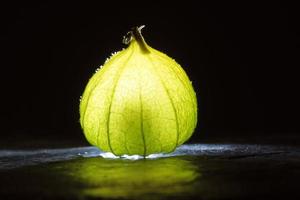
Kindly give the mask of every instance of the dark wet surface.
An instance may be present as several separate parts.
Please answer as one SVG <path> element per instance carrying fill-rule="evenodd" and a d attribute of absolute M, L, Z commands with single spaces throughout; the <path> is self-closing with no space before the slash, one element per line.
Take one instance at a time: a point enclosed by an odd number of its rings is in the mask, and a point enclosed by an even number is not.
<path fill-rule="evenodd" d="M 300 176 L 300 149 L 298 145 L 276 144 L 255 144 L 222 143 L 218 144 L 195 144 L 183 145 L 170 155 L 156 155 L 146 159 L 138 159 L 134 157 L 114 158 L 92 147 L 37 149 L 20 150 L 22 149 L 0 150 L 0 199 L 120 199 L 247 199 L 281 199 L 300 198 L 300 186 L 299 182 Z"/>

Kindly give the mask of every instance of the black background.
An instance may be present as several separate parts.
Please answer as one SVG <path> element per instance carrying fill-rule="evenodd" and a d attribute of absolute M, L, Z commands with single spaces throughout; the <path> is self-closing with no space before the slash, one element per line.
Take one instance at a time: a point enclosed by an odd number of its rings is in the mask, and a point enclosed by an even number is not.
<path fill-rule="evenodd" d="M 176 59 L 183 67 L 192 81 L 198 97 L 199 111 L 199 123 L 192 140 L 210 137 L 264 135 L 268 136 L 297 134 L 300 130 L 299 119 L 299 74 L 296 70 L 300 67 L 298 50 L 299 46 L 299 22 L 297 6 L 277 1 L 262 3 L 229 2 L 193 3 L 186 1 L 179 3 L 174 2 L 162 6 L 162 2 L 144 1 L 137 3 L 128 1 L 121 4 L 116 1 L 112 4 L 54 3 L 46 3 L 30 4 L 26 2 L 2 5 L 1 10 L 1 118 L 1 137 L 39 137 L 50 136 L 84 139 L 79 123 L 79 99 L 84 90 L 85 86 L 97 67 L 101 65 L 110 54 L 125 47 L 121 42 L 123 35 L 133 26 L 146 24 L 143 34 L 148 44 Z"/>

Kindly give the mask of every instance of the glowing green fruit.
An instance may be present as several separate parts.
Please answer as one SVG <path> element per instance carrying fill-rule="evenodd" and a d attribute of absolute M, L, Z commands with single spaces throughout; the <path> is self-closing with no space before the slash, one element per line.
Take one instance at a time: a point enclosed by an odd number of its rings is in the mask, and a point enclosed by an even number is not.
<path fill-rule="evenodd" d="M 136 154 L 145 156 L 153 153 L 170 152 L 190 138 L 195 128 L 197 121 L 197 103 L 196 96 L 190 81 L 182 68 L 171 58 L 147 45 L 140 32 L 141 28 L 136 27 L 129 33 L 130 37 L 126 40 L 129 46 L 125 49 L 112 56 L 104 65 L 90 80 L 83 94 L 80 105 L 80 122 L 87 140 L 92 144 L 104 151 L 111 152 L 116 155 L 132 155 Z"/>

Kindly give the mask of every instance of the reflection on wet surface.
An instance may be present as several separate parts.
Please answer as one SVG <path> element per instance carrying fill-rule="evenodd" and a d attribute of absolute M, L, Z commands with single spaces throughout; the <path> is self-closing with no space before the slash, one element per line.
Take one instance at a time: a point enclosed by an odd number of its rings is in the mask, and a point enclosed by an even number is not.
<path fill-rule="evenodd" d="M 16 198 L 47 199 L 127 199 L 239 199 L 263 197 L 275 198 L 282 198 L 289 194 L 299 197 L 298 190 L 298 180 L 300 176 L 300 153 L 299 148 L 286 146 L 255 145 L 237 144 L 225 144 L 221 145 L 213 144 L 207 145 L 196 144 L 192 145 L 183 145 L 171 154 L 157 154 L 147 159 L 137 159 L 137 157 L 127 157 L 119 158 L 113 157 L 92 147 L 69 148 L 65 149 L 15 150 L 0 150 L 0 199 Z"/>
<path fill-rule="evenodd" d="M 81 193 L 85 196 L 116 197 L 137 197 L 152 193 L 157 195 L 160 194 L 167 194 L 172 195 L 177 194 L 184 194 L 192 189 L 189 184 L 191 184 L 199 175 L 197 168 L 191 161 L 173 157 L 174 158 L 168 158 L 152 160 L 140 160 L 136 161 L 124 160 L 111 160 L 100 158 L 93 158 L 77 161 L 67 163 L 59 168 L 65 171 L 67 176 L 72 180 L 82 182 L 84 182 L 88 187 L 82 189 Z"/>
<path fill-rule="evenodd" d="M 2 179 L 0 186 L 6 185 L 6 190 L 0 189 L 0 193 L 8 196 L 15 195 L 17 199 L 20 196 L 29 196 L 35 199 L 37 194 L 43 194 L 44 197 L 58 196 L 54 198 L 72 199 L 91 198 L 97 197 L 106 198 L 125 198 L 142 199 L 151 197 L 157 199 L 164 197 L 173 197 L 179 198 L 185 195 L 190 195 L 194 193 L 196 180 L 201 177 L 198 166 L 189 159 L 177 157 L 173 157 L 154 159 L 142 159 L 138 160 L 118 159 L 107 159 L 100 157 L 91 157 L 89 158 L 80 158 L 68 161 L 51 163 L 8 170 L 4 173 L 0 171 L 0 175 Z M 21 180 L 17 182 L 12 182 L 12 178 Z M 18 191 L 15 191 L 16 187 Z"/>

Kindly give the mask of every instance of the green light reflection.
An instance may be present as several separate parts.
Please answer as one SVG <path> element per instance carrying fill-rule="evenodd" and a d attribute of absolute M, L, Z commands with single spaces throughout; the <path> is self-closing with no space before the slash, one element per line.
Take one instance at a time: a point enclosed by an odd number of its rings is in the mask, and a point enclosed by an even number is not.
<path fill-rule="evenodd" d="M 192 162 L 181 157 L 173 157 L 149 160 L 150 159 L 137 160 L 107 159 L 96 157 L 98 158 L 81 159 L 71 162 L 66 163 L 64 167 L 68 168 L 65 174 L 74 180 L 80 182 L 83 187 L 80 187 L 80 194 L 84 196 L 114 198 L 124 197 L 122 198 L 142 197 L 151 194 L 152 198 L 156 195 L 183 195 L 192 192 L 194 180 L 199 176 L 198 168 Z"/>

